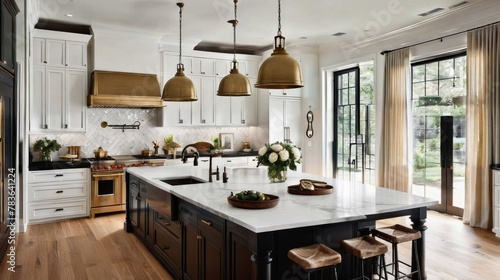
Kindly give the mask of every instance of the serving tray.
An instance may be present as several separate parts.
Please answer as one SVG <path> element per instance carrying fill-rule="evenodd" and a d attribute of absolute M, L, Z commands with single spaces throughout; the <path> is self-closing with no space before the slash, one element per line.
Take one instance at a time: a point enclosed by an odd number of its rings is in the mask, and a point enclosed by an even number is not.
<path fill-rule="evenodd" d="M 229 204 L 233 206 L 238 208 L 253 209 L 263 209 L 275 207 L 278 203 L 279 201 L 279 197 L 274 195 L 268 194 L 263 194 L 271 198 L 268 200 L 254 200 L 256 201 L 248 200 L 240 200 L 237 198 L 233 196 L 228 196 L 227 200 Z"/>
<path fill-rule="evenodd" d="M 326 185 L 326 187 L 317 187 L 316 186 L 314 190 L 304 190 L 300 188 L 300 185 L 292 185 L 288 187 L 288 193 L 299 195 L 323 195 L 332 193 L 333 189 L 334 188 L 330 185 Z"/>

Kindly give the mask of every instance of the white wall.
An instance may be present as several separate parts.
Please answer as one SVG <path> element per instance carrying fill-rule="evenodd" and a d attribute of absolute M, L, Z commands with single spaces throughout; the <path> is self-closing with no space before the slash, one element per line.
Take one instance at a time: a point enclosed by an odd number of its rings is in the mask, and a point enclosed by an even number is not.
<path fill-rule="evenodd" d="M 102 70 L 143 73 L 156 74 L 160 77 L 160 69 L 161 57 L 158 48 L 159 38 L 138 33 L 129 33 L 113 31 L 100 28 L 93 27 L 94 38 L 93 39 L 93 59 L 91 65 L 93 64 L 93 69 L 89 69 L 90 73 L 94 70 Z"/>

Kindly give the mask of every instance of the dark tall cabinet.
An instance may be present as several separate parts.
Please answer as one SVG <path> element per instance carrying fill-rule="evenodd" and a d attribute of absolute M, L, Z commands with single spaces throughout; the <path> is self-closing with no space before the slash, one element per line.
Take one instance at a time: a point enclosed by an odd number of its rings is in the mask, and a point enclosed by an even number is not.
<path fill-rule="evenodd" d="M 16 23 L 16 16 L 19 10 L 14 0 L 0 0 L 0 87 L 0 259 L 4 256 L 8 246 L 8 240 L 10 233 L 9 224 L 15 222 L 15 207 L 14 203 L 16 199 L 15 194 L 15 169 L 16 133 L 17 129 L 16 120 L 16 113 L 15 74 Z"/>

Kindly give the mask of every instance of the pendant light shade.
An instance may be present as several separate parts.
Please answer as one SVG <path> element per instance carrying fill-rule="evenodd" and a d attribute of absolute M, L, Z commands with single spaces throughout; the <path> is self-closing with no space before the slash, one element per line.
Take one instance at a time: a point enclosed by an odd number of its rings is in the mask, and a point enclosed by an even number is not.
<path fill-rule="evenodd" d="M 184 66 L 181 61 L 182 55 L 182 9 L 184 5 L 183 3 L 176 3 L 179 8 L 179 28 L 180 32 L 179 49 L 179 62 L 177 65 L 177 69 L 176 73 L 174 77 L 168 80 L 164 87 L 163 91 L 162 100 L 167 101 L 196 101 L 197 99 L 196 91 L 193 83 L 190 79 L 185 76 L 184 71 Z"/>
<path fill-rule="evenodd" d="M 217 93 L 218 96 L 250 96 L 252 87 L 249 79 L 245 76 L 239 73 L 238 68 L 238 64 L 236 60 L 236 26 L 238 22 L 237 19 L 237 0 L 234 0 L 234 6 L 235 16 L 234 20 L 227 21 L 233 25 L 233 60 L 231 66 L 230 74 L 225 76 L 219 83 L 219 87 Z"/>
<path fill-rule="evenodd" d="M 303 83 L 300 67 L 297 61 L 288 55 L 285 49 L 285 38 L 281 34 L 281 7 L 280 0 L 278 0 L 278 34 L 274 38 L 274 50 L 270 57 L 265 60 L 260 66 L 257 79 L 256 88 L 279 89 L 284 89 L 299 88 L 304 86 Z"/>

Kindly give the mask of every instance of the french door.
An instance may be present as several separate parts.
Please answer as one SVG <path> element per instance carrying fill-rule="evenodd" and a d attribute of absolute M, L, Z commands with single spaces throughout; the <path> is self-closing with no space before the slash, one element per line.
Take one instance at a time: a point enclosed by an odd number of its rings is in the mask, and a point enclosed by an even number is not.
<path fill-rule="evenodd" d="M 466 55 L 462 54 L 441 58 L 412 65 L 413 140 L 413 181 L 412 190 L 413 194 L 437 200 L 439 203 L 428 208 L 438 211 L 462 217 L 465 200 L 465 169 L 466 159 L 465 155 L 466 145 L 465 131 L 466 127 L 465 113 L 466 109 L 465 103 L 466 89 Z"/>
<path fill-rule="evenodd" d="M 333 174 L 335 178 L 343 180 L 360 182 L 365 183 L 374 183 L 375 174 L 374 170 L 375 160 L 375 117 L 374 102 L 373 79 L 373 63 L 367 63 L 358 67 L 334 72 L 334 91 L 333 95 L 334 107 L 334 118 L 333 165 Z"/>

